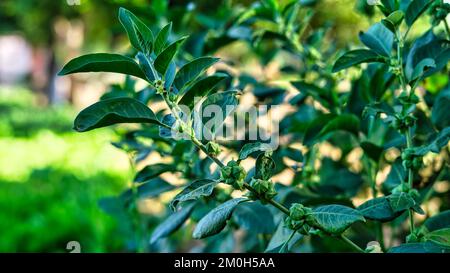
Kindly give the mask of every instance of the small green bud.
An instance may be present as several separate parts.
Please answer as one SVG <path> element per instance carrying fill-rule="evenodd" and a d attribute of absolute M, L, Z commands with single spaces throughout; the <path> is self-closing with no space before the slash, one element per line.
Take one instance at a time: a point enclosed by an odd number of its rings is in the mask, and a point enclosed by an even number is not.
<path fill-rule="evenodd" d="M 209 155 L 216 156 L 220 154 L 221 150 L 220 145 L 214 142 L 211 141 L 207 143 L 206 148 Z"/>
<path fill-rule="evenodd" d="M 238 190 L 242 190 L 245 188 L 243 187 L 245 176 L 246 178 L 246 172 L 244 168 L 239 165 L 236 161 L 232 160 L 228 162 L 227 166 L 223 167 L 221 170 L 221 179 L 223 182 L 232 186 L 236 189 Z"/>
<path fill-rule="evenodd" d="M 298 203 L 294 203 L 290 208 L 290 217 L 294 220 L 300 220 L 304 218 L 305 214 L 304 206 L 303 205 Z"/>

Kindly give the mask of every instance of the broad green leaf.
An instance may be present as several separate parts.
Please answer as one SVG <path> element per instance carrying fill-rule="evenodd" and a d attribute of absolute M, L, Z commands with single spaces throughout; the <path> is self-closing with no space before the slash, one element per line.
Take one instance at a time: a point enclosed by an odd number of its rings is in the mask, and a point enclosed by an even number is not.
<path fill-rule="evenodd" d="M 175 210 L 178 203 L 183 202 L 190 200 L 195 200 L 203 196 L 207 196 L 211 195 L 215 187 L 218 183 L 217 181 L 209 179 L 201 179 L 193 182 L 187 186 L 178 194 L 174 198 L 171 202 L 170 205 L 173 210 Z"/>
<path fill-rule="evenodd" d="M 427 0 L 412 0 L 405 12 L 405 20 L 408 26 L 412 26 L 414 22 L 418 19 L 420 15 L 426 11 L 429 6 L 433 1 Z"/>
<path fill-rule="evenodd" d="M 332 91 L 326 90 L 328 89 L 321 88 L 316 85 L 308 83 L 304 81 L 296 81 L 290 83 L 299 91 L 303 94 L 306 94 L 311 96 L 316 100 L 321 103 L 324 107 L 330 109 L 332 105 L 336 104 L 331 95 Z"/>
<path fill-rule="evenodd" d="M 432 217 L 427 219 L 424 223 L 424 225 L 427 229 L 427 230 L 431 232 L 437 230 L 446 228 L 450 228 L 450 210 L 448 210 L 440 213 Z"/>
<path fill-rule="evenodd" d="M 395 213 L 392 209 L 386 197 L 380 197 L 378 198 L 371 199 L 360 205 L 357 210 L 361 212 L 366 219 L 375 220 L 383 222 L 391 221 L 392 220 L 399 216 L 399 213 Z"/>
<path fill-rule="evenodd" d="M 415 69 L 420 62 L 425 59 L 433 59 L 435 62 L 435 66 L 429 69 L 425 72 L 423 77 L 427 77 L 441 70 L 446 67 L 450 59 L 450 42 L 442 39 L 434 35 L 433 31 L 429 31 L 414 41 L 412 48 L 409 51 L 406 61 L 405 70 L 405 74 L 407 79 L 411 79 Z"/>
<path fill-rule="evenodd" d="M 354 50 L 347 52 L 338 59 L 335 63 L 333 67 L 332 72 L 334 73 L 339 71 L 359 64 L 364 63 L 378 62 L 385 63 L 387 59 L 373 51 L 364 49 L 357 49 L 359 50 Z"/>
<path fill-rule="evenodd" d="M 439 153 L 443 147 L 447 146 L 450 140 L 450 127 L 445 127 L 442 131 L 438 133 L 436 137 L 427 144 L 422 146 L 413 148 L 413 153 L 417 155 L 422 156 L 426 155 L 428 152 Z"/>
<path fill-rule="evenodd" d="M 426 234 L 425 237 L 427 241 L 430 241 L 437 244 L 442 246 L 449 247 L 450 249 L 450 228 L 445 228 L 443 229 L 435 230 L 431 232 Z"/>
<path fill-rule="evenodd" d="M 399 193 L 394 193 L 390 195 L 387 197 L 390 205 L 392 209 L 395 213 L 397 212 L 401 212 L 405 210 L 411 209 L 416 203 L 412 197 L 408 194 L 404 192 L 397 192 Z"/>
<path fill-rule="evenodd" d="M 182 44 L 184 43 L 187 38 L 187 36 L 185 36 L 174 42 L 168 46 L 159 54 L 157 56 L 154 62 L 154 66 L 155 68 L 161 75 L 165 75 L 166 71 L 169 66 L 170 63 L 174 58 Z"/>
<path fill-rule="evenodd" d="M 422 77 L 427 70 L 431 68 L 435 68 L 436 66 L 434 59 L 428 58 L 421 60 L 415 67 L 412 74 L 411 79 L 410 77 L 409 81 L 413 81 L 419 78 L 420 77 Z"/>
<path fill-rule="evenodd" d="M 138 18 L 132 13 L 128 10 L 120 7 L 119 12 L 119 20 L 123 26 L 126 31 L 130 41 L 131 45 L 137 50 L 142 52 L 146 54 L 150 54 L 152 50 L 153 40 L 153 35 L 150 29 Z"/>
<path fill-rule="evenodd" d="M 400 25 L 404 18 L 404 12 L 400 10 L 395 10 L 397 11 L 392 12 L 389 16 L 381 21 L 383 25 L 387 28 L 393 33 L 395 34 L 396 32 L 396 28 Z"/>
<path fill-rule="evenodd" d="M 159 78 L 158 74 L 153 65 L 148 58 L 143 53 L 139 52 L 136 56 L 139 62 L 139 64 L 146 77 L 146 78 L 149 82 L 153 82 L 157 79 L 159 79 Z"/>
<path fill-rule="evenodd" d="M 195 97 L 202 97 L 208 95 L 214 88 L 217 84 L 229 76 L 223 73 L 218 73 L 213 75 L 203 78 L 194 83 L 186 92 L 182 97 L 179 102 L 180 105 L 185 105 L 191 108 L 195 102 Z"/>
<path fill-rule="evenodd" d="M 449 86 L 446 90 L 442 90 L 436 98 L 433 105 L 432 110 L 431 119 L 433 123 L 436 127 L 440 129 L 445 128 L 450 126 L 450 111 L 448 111 L 448 105 L 450 105 L 450 88 Z"/>
<path fill-rule="evenodd" d="M 137 173 L 134 179 L 134 182 L 144 182 L 148 180 L 156 177 L 166 172 L 173 172 L 177 171 L 176 166 L 172 164 L 156 163 L 158 164 L 149 165 L 145 167 L 140 171 Z"/>
<path fill-rule="evenodd" d="M 167 192 L 175 189 L 176 187 L 170 184 L 164 180 L 160 178 L 155 178 L 146 181 L 146 182 L 138 186 L 136 191 L 136 195 L 138 199 L 152 198 L 156 197 L 165 192 Z M 132 200 L 133 196 L 136 196 L 132 189 L 128 189 L 121 194 L 120 197 L 124 202 L 128 202 Z"/>
<path fill-rule="evenodd" d="M 335 117 L 328 122 L 319 133 L 316 138 L 322 138 L 326 136 L 328 134 L 339 130 L 342 131 L 346 131 L 351 133 L 357 136 L 359 131 L 360 123 L 359 118 L 356 116 L 352 114 L 342 114 Z"/>
<path fill-rule="evenodd" d="M 249 200 L 245 198 L 235 198 L 237 199 L 232 199 L 220 205 L 212 210 L 205 216 L 201 219 L 195 228 L 193 234 L 193 238 L 200 239 L 217 234 L 222 230 L 223 230 L 237 205 L 244 202 Z"/>
<path fill-rule="evenodd" d="M 376 23 L 366 32 L 359 32 L 359 38 L 361 42 L 374 51 L 379 54 L 388 57 L 390 56 L 394 39 L 394 34 L 381 23 Z"/>
<path fill-rule="evenodd" d="M 237 97 L 238 91 L 232 90 L 210 94 L 203 100 L 202 100 L 196 105 L 192 114 L 194 119 L 194 129 L 197 136 L 201 139 L 214 139 L 217 133 L 221 134 L 225 128 L 224 128 L 223 124 L 228 116 L 229 116 L 236 110 L 238 103 L 238 99 Z"/>
<path fill-rule="evenodd" d="M 122 97 L 123 98 L 113 98 L 100 101 L 86 108 L 79 113 L 74 122 L 74 129 L 80 132 L 88 131 L 97 128 L 105 127 L 111 125 L 121 123 L 149 123 L 159 125 L 161 125 L 152 111 L 145 105 L 135 99 Z"/>
<path fill-rule="evenodd" d="M 289 239 L 292 234 L 292 230 L 289 229 L 285 227 L 283 222 L 281 222 L 278 226 L 264 252 L 269 253 L 279 253 L 281 249 L 285 243 Z M 287 250 L 291 249 L 295 243 L 297 243 L 300 239 L 304 238 L 302 237 L 304 236 L 297 232 L 289 241 L 287 246 Z"/>
<path fill-rule="evenodd" d="M 275 230 L 276 226 L 273 220 L 273 216 L 269 209 L 258 202 L 245 203 L 237 207 L 233 214 L 233 219 L 240 227 L 253 233 L 272 234 Z"/>
<path fill-rule="evenodd" d="M 208 57 L 200 57 L 182 66 L 176 74 L 174 82 L 174 86 L 180 91 L 187 85 L 193 81 L 200 75 L 208 68 L 220 60 L 218 58 Z"/>
<path fill-rule="evenodd" d="M 314 209 L 313 215 L 320 227 L 325 231 L 332 234 L 340 234 L 346 230 L 350 225 L 358 221 L 366 222 L 363 216 L 359 211 L 345 206 L 339 205 L 324 205 Z"/>
<path fill-rule="evenodd" d="M 154 53 L 157 55 L 163 51 L 166 45 L 172 29 L 172 22 L 170 22 L 170 23 L 164 26 L 158 33 L 155 39 L 154 46 Z"/>
<path fill-rule="evenodd" d="M 450 253 L 450 248 L 446 248 L 436 244 L 432 242 L 423 242 L 421 243 L 408 243 L 389 249 L 388 253 Z"/>
<path fill-rule="evenodd" d="M 257 159 L 255 165 L 255 178 L 260 179 L 266 180 L 270 179 L 276 166 L 275 162 L 272 158 L 271 156 L 271 152 L 266 152 L 261 154 L 257 157 Z"/>
<path fill-rule="evenodd" d="M 197 204 L 192 203 L 178 211 L 173 213 L 157 226 L 153 232 L 150 241 L 151 245 L 159 239 L 163 238 L 168 236 L 180 228 L 189 217 L 192 212 L 194 207 Z"/>
<path fill-rule="evenodd" d="M 271 151 L 273 150 L 272 146 L 266 143 L 257 142 L 255 143 L 248 143 L 243 146 L 239 153 L 239 160 L 243 160 L 250 156 L 252 153 L 257 152 L 262 152 Z"/>
<path fill-rule="evenodd" d="M 132 59 L 128 57 L 117 54 L 99 53 L 95 53 L 93 54 L 89 54 L 78 57 L 68 62 L 58 74 L 59 76 L 82 72 L 109 72 L 118 73 L 135 76 L 142 79 L 146 80 L 146 76 L 137 63 Z"/>

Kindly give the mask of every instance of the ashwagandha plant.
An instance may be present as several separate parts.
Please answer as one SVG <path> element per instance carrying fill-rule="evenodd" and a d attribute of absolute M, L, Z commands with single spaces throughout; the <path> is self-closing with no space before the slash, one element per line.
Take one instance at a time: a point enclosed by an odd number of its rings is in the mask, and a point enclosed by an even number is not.
<path fill-rule="evenodd" d="M 120 8 L 119 17 L 137 54 L 133 58 L 122 55 L 101 53 L 81 56 L 69 62 L 61 71 L 60 75 L 83 72 L 115 72 L 139 78 L 147 82 L 148 87 L 135 93 L 134 81 L 128 76 L 124 86 L 116 86 L 99 101 L 80 112 L 74 123 L 74 128 L 81 132 L 120 123 L 139 123 L 141 127 L 122 133 L 122 140 L 114 144 L 129 153 L 132 165 L 141 162 L 151 151 L 173 159 L 172 163 L 158 163 L 144 167 L 136 174 L 131 188 L 118 197 L 109 200 L 117 207 L 130 209 L 127 220 L 132 221 L 137 234 L 137 250 L 147 251 L 147 228 L 138 212 L 137 199 L 144 197 L 153 197 L 179 188 L 160 178 L 161 174 L 169 172 L 178 173 L 188 182 L 170 203 L 173 212 L 154 229 L 150 240 L 152 244 L 174 233 L 189 219 L 197 223 L 193 232 L 194 239 L 202 239 L 215 235 L 226 234 L 219 240 L 210 241 L 205 251 L 232 251 L 225 244 L 233 240 L 233 229 L 247 229 L 249 235 L 242 243 L 248 251 L 264 250 L 268 252 L 285 252 L 294 250 L 294 245 L 307 237 L 340 240 L 358 252 L 386 251 L 381 223 L 401 219 L 404 214 L 409 214 L 410 232 L 406 244 L 389 249 L 393 252 L 423 251 L 440 252 L 449 251 L 449 212 L 443 212 L 425 221 L 423 227 L 416 227 L 413 213 L 425 213 L 420 206 L 430 195 L 430 187 L 424 193 L 417 190 L 413 181 L 420 179 L 419 170 L 424 169 L 422 157 L 432 152 L 439 153 L 449 142 L 448 115 L 445 111 L 448 100 L 448 91 L 431 105 L 416 93 L 426 78 L 446 70 L 449 56 L 448 41 L 435 35 L 431 30 L 413 42 L 407 41 L 407 35 L 414 22 L 428 9 L 436 7 L 427 1 L 411 1 L 405 10 L 397 1 L 380 1 L 379 8 L 386 17 L 359 36 L 368 49 L 351 50 L 338 59 L 331 70 L 335 72 L 366 62 L 378 62 L 362 72 L 361 78 L 353 82 L 351 94 L 338 94 L 335 89 L 327 90 L 333 80 L 325 88 L 302 82 L 292 82 L 303 94 L 293 105 L 303 107 L 307 97 L 311 97 L 322 105 L 327 111 L 316 111 L 306 126 L 296 122 L 284 132 L 293 135 L 292 141 L 299 139 L 307 148 L 306 156 L 284 144 L 276 149 L 266 143 L 225 142 L 212 139 L 205 140 L 200 133 L 212 118 L 201 117 L 201 123 L 195 118 L 196 109 L 212 105 L 218 105 L 226 117 L 238 106 L 240 93 L 223 72 L 206 76 L 205 71 L 219 61 L 214 57 L 201 57 L 186 61 L 179 67 L 176 55 L 188 37 L 183 37 L 170 42 L 171 24 L 166 25 L 154 37 L 151 30 L 129 11 Z M 336 200 L 326 195 L 342 195 L 348 198 L 357 194 L 361 179 L 342 164 L 319 156 L 318 145 L 326 141 L 336 144 L 342 137 L 350 138 L 340 132 L 348 133 L 363 150 L 364 171 L 373 193 L 373 197 L 355 209 L 350 201 L 327 202 Z M 370 243 L 365 251 L 343 234 L 351 225 L 358 226 L 372 221 L 376 222 L 379 246 Z M 401 159 L 392 163 L 393 175 L 381 192 L 376 182 L 377 173 L 384 163 L 385 150 L 395 146 L 402 150 Z M 282 155 L 302 162 L 293 182 L 283 187 L 273 181 L 273 175 L 279 172 Z M 305 47 L 298 44 L 297 28 L 292 19 L 289 23 L 289 34 L 282 38 L 294 47 L 293 54 L 303 54 Z M 274 1 L 263 1 L 264 10 L 286 10 L 275 14 L 292 18 L 292 11 L 301 8 L 295 4 L 282 8 Z M 448 164 L 445 159 L 429 178 L 431 184 L 448 176 Z M 156 114 L 147 105 L 161 100 L 166 107 Z M 256 160 L 253 169 L 245 169 L 242 163 L 256 154 Z M 233 150 L 239 151 L 236 160 L 230 160 L 224 155 Z M 330 72 L 320 73 L 320 77 L 330 79 Z M 218 127 L 208 127 L 213 136 Z M 318 159 L 322 163 L 319 171 L 315 165 Z M 302 115 L 295 115 L 290 120 L 302 119 Z M 420 100 L 425 107 L 417 107 Z M 320 200 L 316 198 L 319 194 L 325 196 Z M 245 20 L 252 16 L 247 14 Z"/>

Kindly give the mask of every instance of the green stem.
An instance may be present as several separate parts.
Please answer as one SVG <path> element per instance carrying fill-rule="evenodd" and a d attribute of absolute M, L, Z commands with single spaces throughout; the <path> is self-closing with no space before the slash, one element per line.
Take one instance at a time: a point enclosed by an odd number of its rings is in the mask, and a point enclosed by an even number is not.
<path fill-rule="evenodd" d="M 131 216 L 133 220 L 133 224 L 135 229 L 136 229 L 136 235 L 135 239 L 137 244 L 137 252 L 139 253 L 143 253 L 146 251 L 145 238 L 145 232 L 142 223 L 140 215 L 138 209 L 138 193 L 137 184 L 133 182 L 132 183 L 131 188 L 132 196 L 132 200 L 133 208 L 131 212 Z M 129 153 L 128 157 L 129 159 L 131 172 L 133 177 L 136 172 L 136 170 L 134 162 L 131 155 Z"/>
<path fill-rule="evenodd" d="M 343 234 L 342 235 L 341 233 L 340 238 L 355 250 L 362 253 L 365 253 L 365 251 L 357 245 Z"/>
<path fill-rule="evenodd" d="M 443 20 L 445 28 L 447 35 L 449 38 L 450 40 L 450 28 L 448 24 L 446 19 Z"/>

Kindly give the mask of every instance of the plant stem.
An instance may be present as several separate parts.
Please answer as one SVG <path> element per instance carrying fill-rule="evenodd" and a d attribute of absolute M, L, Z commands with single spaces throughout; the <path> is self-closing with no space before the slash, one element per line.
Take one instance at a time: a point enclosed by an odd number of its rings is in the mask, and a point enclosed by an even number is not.
<path fill-rule="evenodd" d="M 445 28 L 447 35 L 449 38 L 450 40 L 450 28 L 448 24 L 446 19 L 443 20 Z"/>
<path fill-rule="evenodd" d="M 359 252 L 364 253 L 366 252 L 347 237 L 343 234 L 342 235 L 341 233 L 340 238 L 354 249 Z"/>
<path fill-rule="evenodd" d="M 189 135 L 192 142 L 221 168 L 225 166 L 225 164 L 221 162 L 218 158 L 208 152 L 206 148 L 194 135 Z M 288 208 L 273 199 L 269 199 L 267 202 L 282 212 L 289 216 L 290 212 Z M 341 238 L 348 244 L 356 250 L 360 252 L 365 252 L 349 239 L 342 234 L 341 233 Z M 162 95 L 166 104 L 174 116 L 179 122 L 183 122 L 177 113 L 174 112 L 169 101 L 166 96 Z M 243 183 L 245 188 L 253 193 L 257 196 L 259 196 L 255 190 L 252 186 L 247 183 Z"/>

